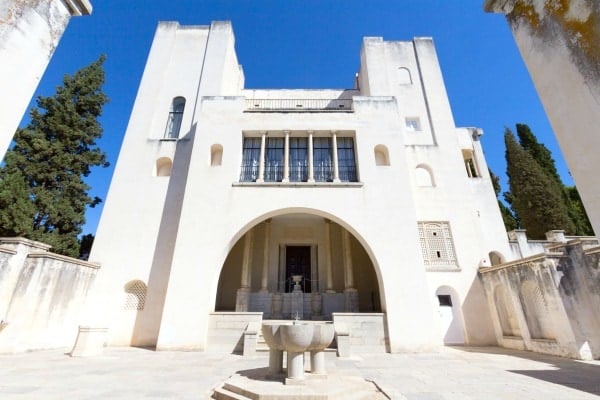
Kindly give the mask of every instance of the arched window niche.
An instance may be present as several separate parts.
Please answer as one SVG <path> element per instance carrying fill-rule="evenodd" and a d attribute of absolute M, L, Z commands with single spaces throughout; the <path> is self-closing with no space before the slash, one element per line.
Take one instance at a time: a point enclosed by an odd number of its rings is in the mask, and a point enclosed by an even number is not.
<path fill-rule="evenodd" d="M 399 67 L 398 70 L 398 74 L 399 84 L 404 85 L 409 85 L 413 84 L 411 74 L 409 69 L 405 67 Z"/>
<path fill-rule="evenodd" d="M 173 99 L 172 101 L 164 136 L 165 139 L 176 139 L 179 137 L 183 115 L 186 101 L 184 97 L 178 96 Z"/>
<path fill-rule="evenodd" d="M 172 161 L 170 158 L 166 157 L 162 157 L 158 159 L 157 159 L 155 167 L 155 172 L 154 176 L 161 177 L 166 177 L 170 176 L 172 168 Z"/>
<path fill-rule="evenodd" d="M 375 146 L 374 150 L 375 162 L 376 166 L 389 166 L 390 164 L 389 157 L 389 153 L 387 147 L 384 145 L 378 144 L 380 145 Z"/>
<path fill-rule="evenodd" d="M 435 182 L 433 173 L 431 169 L 432 168 L 425 164 L 418 164 L 415 169 L 415 179 L 417 187 L 435 187 Z"/>
<path fill-rule="evenodd" d="M 521 284 L 520 291 L 521 300 L 529 334 L 532 339 L 539 339 L 554 340 L 556 337 L 554 331 L 553 320 L 548 306 L 537 283 L 531 280 L 527 280 Z"/>
<path fill-rule="evenodd" d="M 211 147 L 211 154 L 210 165 L 213 166 L 221 166 L 222 164 L 222 159 L 223 149 L 222 145 L 218 144 L 213 144 Z"/>

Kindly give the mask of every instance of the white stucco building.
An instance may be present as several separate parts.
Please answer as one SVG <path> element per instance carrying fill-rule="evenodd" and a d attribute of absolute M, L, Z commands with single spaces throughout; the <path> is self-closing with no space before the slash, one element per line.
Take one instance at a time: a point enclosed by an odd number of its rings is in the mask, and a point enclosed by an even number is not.
<path fill-rule="evenodd" d="M 0 162 L 6 151 L 34 93 L 50 59 L 71 17 L 91 14 L 92 6 L 89 0 L 1 0 L 0 5 L 0 61 L 0 87 L 2 91 L 0 98 Z"/>
<path fill-rule="evenodd" d="M 475 128 L 455 127 L 432 39 L 416 38 L 411 41 L 386 41 L 378 37 L 364 38 L 354 89 L 308 90 L 257 90 L 244 88 L 244 74 L 235 54 L 233 29 L 228 22 L 215 22 L 208 26 L 185 26 L 165 21 L 158 26 L 89 259 L 102 265 L 90 298 L 87 324 L 109 327 L 109 344 L 147 346 L 159 349 L 223 349 L 236 344 L 251 322 L 261 318 L 334 319 L 338 335 L 349 333 L 354 349 L 398 351 L 428 349 L 444 343 L 496 344 L 490 313 L 477 273 L 478 267 L 503 262 L 510 249 L 479 140 L 482 132 Z"/>

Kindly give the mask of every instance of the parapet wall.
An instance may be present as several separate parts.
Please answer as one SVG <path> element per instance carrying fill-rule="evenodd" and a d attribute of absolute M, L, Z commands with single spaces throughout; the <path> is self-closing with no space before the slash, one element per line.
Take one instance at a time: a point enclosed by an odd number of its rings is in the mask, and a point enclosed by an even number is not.
<path fill-rule="evenodd" d="M 485 289 L 498 343 L 501 346 L 581 359 L 600 359 L 600 317 L 597 312 L 600 307 L 600 289 L 597 284 L 600 279 L 600 247 L 588 247 L 585 241 L 573 240 L 565 243 L 558 243 L 547 249 L 547 252 L 495 266 L 480 269 L 479 273 Z"/>
<path fill-rule="evenodd" d="M 48 252 L 50 247 L 44 244 L 21 238 L 0 238 L 0 318 L 2 322 L 0 329 L 0 353 L 13 353 L 40 349 L 59 348 L 63 347 L 68 350 L 75 340 L 86 294 L 96 275 L 99 265 Z"/>

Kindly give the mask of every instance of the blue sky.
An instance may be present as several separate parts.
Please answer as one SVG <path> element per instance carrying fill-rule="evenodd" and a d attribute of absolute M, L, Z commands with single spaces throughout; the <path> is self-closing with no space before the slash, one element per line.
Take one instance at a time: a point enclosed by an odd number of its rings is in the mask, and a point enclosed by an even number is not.
<path fill-rule="evenodd" d="M 544 112 L 503 15 L 486 14 L 482 9 L 483 0 L 215 0 L 130 0 L 91 0 L 94 7 L 93 15 L 72 19 L 35 94 L 51 96 L 65 73 L 71 73 L 95 60 L 102 53 L 107 54 L 105 91 L 111 99 L 102 116 L 104 135 L 99 144 L 107 153 L 111 168 L 93 170 L 88 182 L 92 187 L 92 195 L 105 198 L 148 53 L 158 21 L 172 20 L 187 25 L 207 25 L 213 20 L 231 20 L 234 28 L 238 60 L 244 67 L 247 88 L 350 88 L 359 66 L 359 52 L 363 36 L 381 36 L 387 40 L 409 40 L 416 36 L 430 36 L 434 39 L 454 116 L 457 126 L 476 126 L 484 129 L 482 141 L 488 163 L 493 171 L 502 177 L 506 189 L 503 135 L 505 126 L 514 128 L 515 123 L 527 123 L 538 137 L 553 152 L 560 174 L 567 183 L 572 183 Z M 95 233 L 102 205 L 88 212 L 84 233 Z"/>

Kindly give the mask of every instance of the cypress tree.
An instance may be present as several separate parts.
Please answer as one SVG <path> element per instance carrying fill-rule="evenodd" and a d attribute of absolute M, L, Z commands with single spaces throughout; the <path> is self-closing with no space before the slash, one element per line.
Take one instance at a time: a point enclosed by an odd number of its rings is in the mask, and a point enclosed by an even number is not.
<path fill-rule="evenodd" d="M 528 125 L 524 124 L 516 124 L 517 135 L 519 139 L 519 142 L 522 148 L 529 153 L 532 157 L 544 171 L 549 176 L 552 178 L 562 186 L 563 184 L 556 167 L 551 151 L 543 144 L 538 142 L 537 138 L 532 132 Z"/>
<path fill-rule="evenodd" d="M 568 234 L 583 235 L 593 235 L 593 231 L 577 190 L 575 187 L 569 187 L 564 185 L 558 173 L 551 151 L 543 144 L 539 142 L 534 134 L 526 124 L 516 124 L 517 134 L 521 145 L 545 171 L 547 175 L 556 181 L 562 189 L 564 202 L 568 210 L 569 217 L 573 223 L 574 231 L 567 231 Z"/>
<path fill-rule="evenodd" d="M 98 119 L 108 98 L 102 91 L 104 80 L 103 64 L 105 57 L 101 56 L 98 60 L 76 72 L 73 76 L 65 75 L 62 85 L 58 87 L 54 96 L 37 98 L 37 107 L 30 111 L 31 122 L 24 128 L 17 131 L 14 138 L 14 146 L 7 152 L 4 165 L 0 170 L 0 231 L 3 235 L 22 236 L 50 244 L 55 252 L 75 257 L 79 256 L 79 243 L 77 238 L 85 221 L 85 211 L 87 206 L 93 207 L 102 200 L 88 196 L 89 187 L 84 181 L 94 166 L 108 167 L 105 154 L 96 144 L 102 133 L 102 128 Z"/>
<path fill-rule="evenodd" d="M 511 205 L 518 215 L 523 228 L 527 229 L 529 236 L 534 239 L 541 239 L 545 237 L 545 232 L 554 229 L 563 229 L 568 232 L 574 231 L 574 226 L 569 216 L 564 201 L 562 187 L 553 179 L 545 171 L 524 148 L 519 145 L 511 131 L 506 128 L 505 135 L 507 174 L 509 176 Z"/>
<path fill-rule="evenodd" d="M 519 224 L 517 219 L 511 210 L 502 202 L 498 199 L 498 203 L 506 230 L 510 231 L 518 228 Z M 488 170 L 493 186 L 497 199 L 501 191 L 500 178 L 496 175 L 488 168 Z"/>

